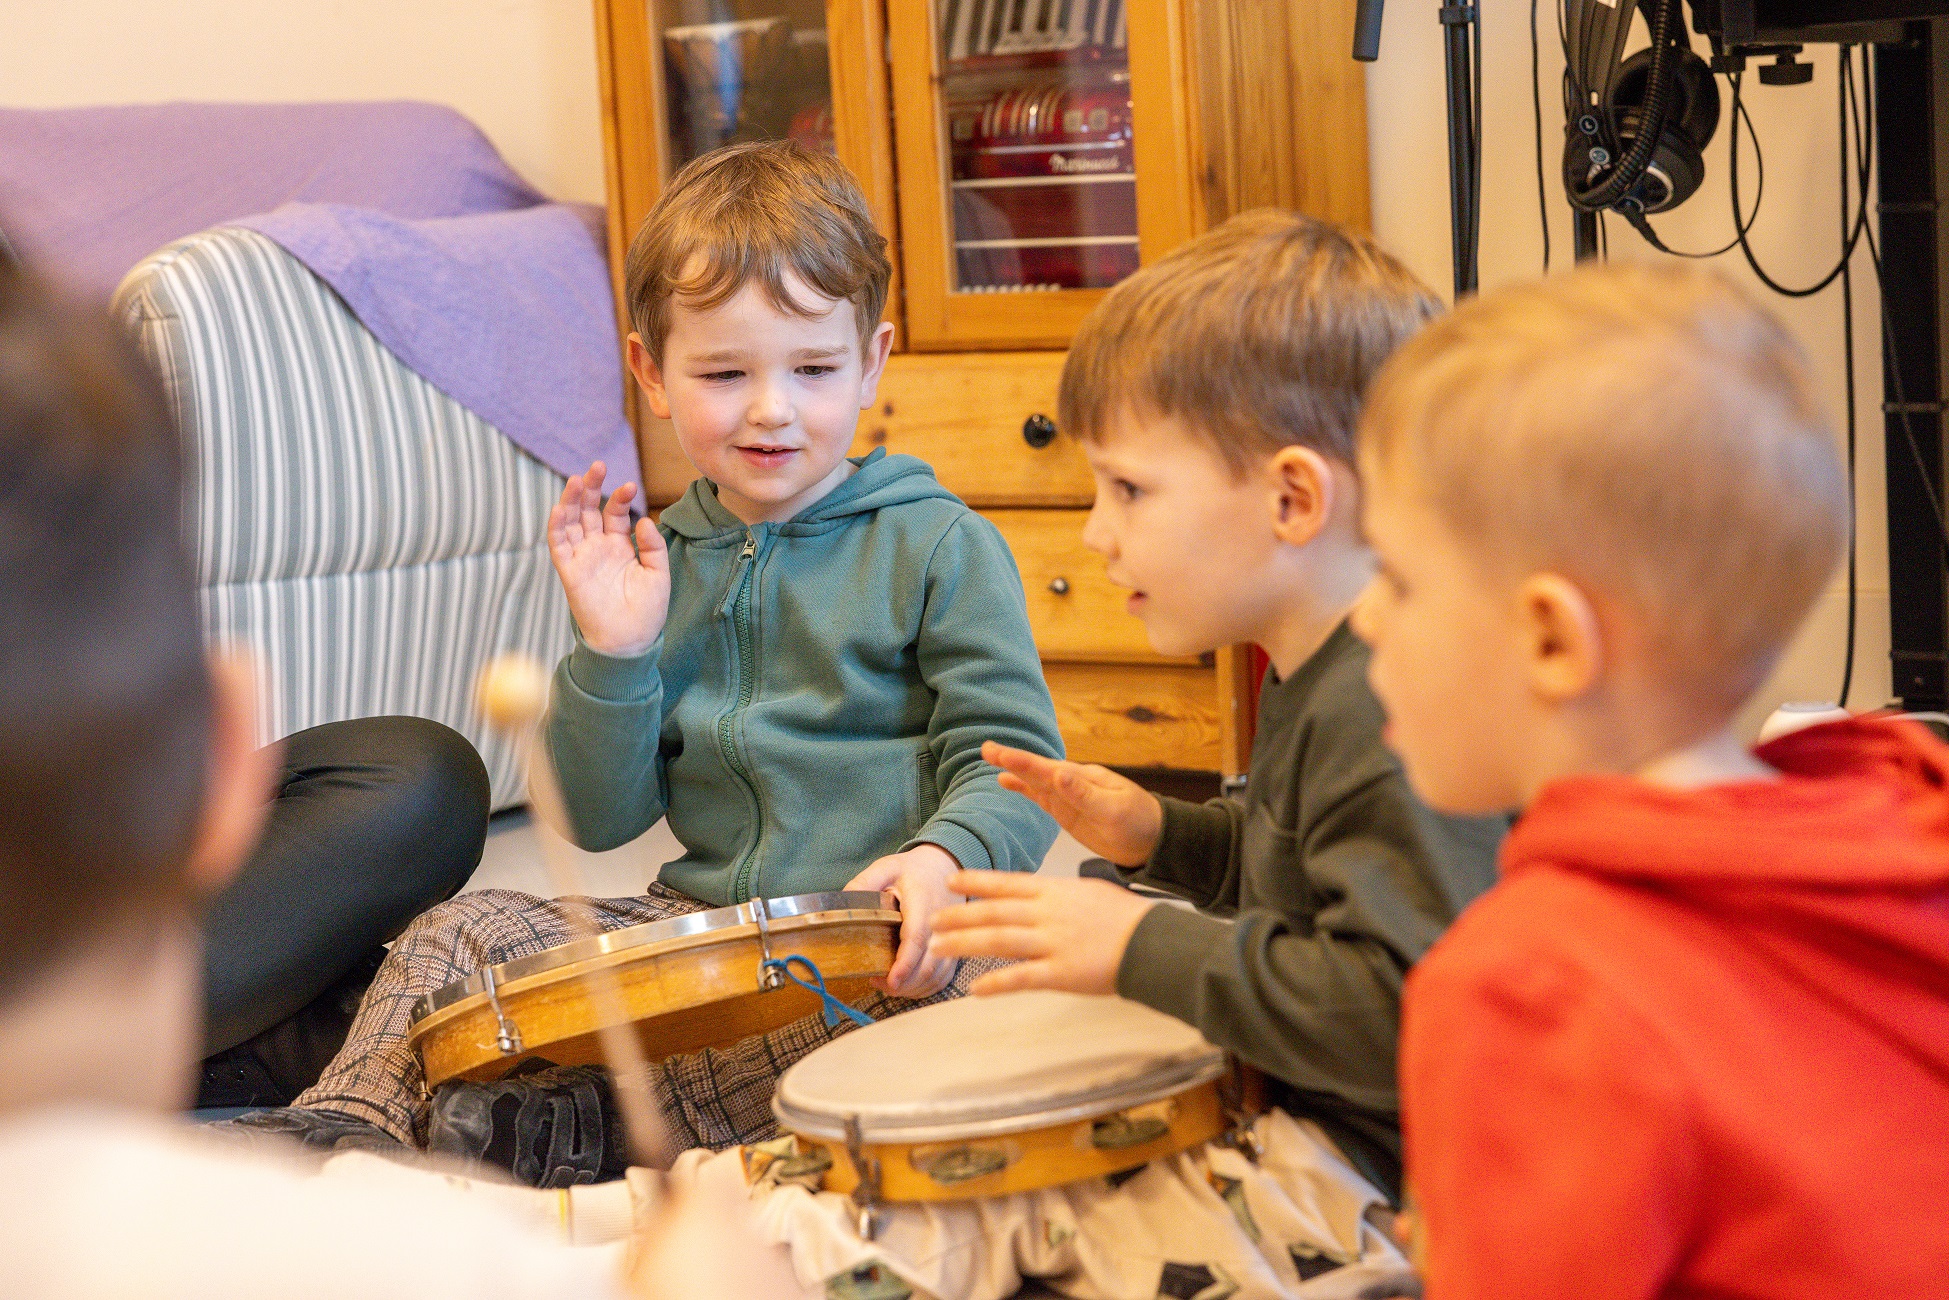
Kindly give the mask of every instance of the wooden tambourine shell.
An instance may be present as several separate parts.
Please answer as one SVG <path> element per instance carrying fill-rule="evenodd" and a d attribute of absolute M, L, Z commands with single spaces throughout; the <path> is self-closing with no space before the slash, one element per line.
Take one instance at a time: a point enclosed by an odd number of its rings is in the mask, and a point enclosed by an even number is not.
<path fill-rule="evenodd" d="M 456 1078 L 491 1081 L 532 1057 L 563 1065 L 602 1063 L 600 998 L 592 991 L 589 975 L 608 970 L 628 1023 L 633 1024 L 650 1061 L 718 1046 L 777 1028 L 822 1009 L 817 996 L 792 984 L 763 988 L 762 960 L 804 956 L 820 969 L 829 993 L 851 1002 L 871 991 L 870 979 L 885 975 L 893 962 L 901 916 L 876 892 L 808 894 L 769 900 L 762 928 L 756 904 L 744 904 L 618 930 L 492 967 L 426 996 L 415 1007 L 408 1041 L 423 1061 L 428 1088 Z"/>
<path fill-rule="evenodd" d="M 798 1136 L 814 1166 L 826 1165 L 823 1189 L 851 1194 L 860 1184 L 859 1164 L 877 1165 L 879 1202 L 939 1202 L 1003 1195 L 1123 1172 L 1221 1137 L 1234 1126 L 1238 1110 L 1225 1097 L 1233 1077 L 1227 1058 L 1190 1028 L 1159 1013 L 1116 999 L 1035 991 L 939 1004 L 876 1023 L 820 1048 L 786 1074 L 772 1106 L 784 1129 Z M 1041 1054 L 1046 1064 L 1020 1064 Z"/>

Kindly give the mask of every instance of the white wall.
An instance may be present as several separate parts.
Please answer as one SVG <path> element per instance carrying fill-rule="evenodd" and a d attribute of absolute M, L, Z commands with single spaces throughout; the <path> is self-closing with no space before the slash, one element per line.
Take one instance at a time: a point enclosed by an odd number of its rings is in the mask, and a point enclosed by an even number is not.
<path fill-rule="evenodd" d="M 1443 41 L 1435 4 L 1396 0 L 1386 8 L 1381 60 L 1369 73 L 1370 134 L 1376 234 L 1446 295 L 1451 284 Z M 1751 240 L 1768 274 L 1787 286 L 1812 284 L 1832 267 L 1839 254 L 1837 80 L 1832 47 L 1812 47 L 1808 55 L 1818 68 L 1812 86 L 1767 88 L 1746 77 L 1746 101 L 1766 155 L 1766 194 Z M 1484 0 L 1484 164 L 1481 278 L 1484 288 L 1541 273 L 1542 243 L 1535 174 L 1528 5 L 1519 0 Z M 1887 558 L 1884 508 L 1878 304 L 1871 267 L 1863 249 L 1856 263 L 1855 311 L 1859 489 L 1860 598 L 1853 706 L 1878 706 L 1889 697 Z M 1750 728 L 1783 699 L 1834 699 L 1839 691 L 1846 626 L 1845 578 L 1838 575 L 1779 669 L 1747 715 Z M 1837 431 L 1844 417 L 1842 314 L 1839 284 L 1812 300 L 1788 300 L 1763 292 L 1737 252 L 1711 263 L 1757 291 L 1792 328 L 1810 354 L 1831 403 Z M 1704 251 L 1726 244 L 1731 234 L 1726 161 L 1731 106 L 1728 96 L 1720 129 L 1707 153 L 1708 177 L 1698 196 L 1654 223 L 1668 247 Z M 1556 179 L 1561 151 L 1560 80 L 1563 64 L 1549 4 L 1540 5 L 1545 176 L 1551 195 L 1552 265 L 1559 270 L 1570 263 L 1570 219 Z M 1662 258 L 1621 221 L 1612 220 L 1609 243 L 1612 257 Z M 1742 188 L 1751 193 L 1752 150 L 1741 148 Z"/>
<path fill-rule="evenodd" d="M 0 104 L 45 107 L 184 99 L 269 102 L 410 98 L 450 104 L 480 124 L 520 174 L 552 197 L 603 202 L 604 185 L 592 0 L 0 0 Z"/>
<path fill-rule="evenodd" d="M 46 106 L 173 99 L 262 100 L 416 98 L 451 104 L 475 119 L 525 177 L 556 197 L 602 201 L 603 174 L 591 0 L 2 0 L 7 39 L 0 42 L 0 103 Z M 1377 232 L 1431 283 L 1445 290 L 1450 281 L 1441 33 L 1433 2 L 1394 0 L 1387 13 L 1381 62 L 1369 73 L 1370 135 Z M 1775 277 L 1806 283 L 1831 263 L 1838 242 L 1835 78 L 1831 51 L 1814 52 L 1820 70 L 1812 87 L 1751 89 L 1750 106 L 1767 153 L 1767 197 L 1753 240 Z M 1539 271 L 1541 250 L 1532 151 L 1528 9 L 1520 0 L 1486 0 L 1483 282 L 1487 287 Z M 1879 705 L 1889 694 L 1877 311 L 1873 285 L 1864 273 L 1857 298 L 1860 449 L 1861 597 L 1854 704 Z M 1832 698 L 1838 690 L 1845 623 L 1845 589 L 1837 580 L 1756 707 L 1759 715 L 1783 698 Z M 1714 248 L 1729 234 L 1723 125 L 1708 155 L 1709 177 L 1702 193 L 1659 225 L 1673 247 Z M 1837 289 L 1807 303 L 1773 300 L 1815 359 L 1839 420 L 1842 393 L 1839 297 Z M 1561 62 L 1547 5 L 1543 5 L 1545 164 L 1552 188 L 1561 138 L 1554 107 Z M 1655 256 L 1622 223 L 1613 223 L 1613 256 Z M 1568 211 L 1552 201 L 1557 265 L 1569 262 Z M 1735 255 L 1718 263 L 1750 283 L 1750 275 Z"/>

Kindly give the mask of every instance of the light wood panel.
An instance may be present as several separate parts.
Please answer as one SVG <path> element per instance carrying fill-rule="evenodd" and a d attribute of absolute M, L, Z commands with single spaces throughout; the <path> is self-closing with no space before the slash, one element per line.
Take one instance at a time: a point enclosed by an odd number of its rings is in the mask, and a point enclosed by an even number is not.
<path fill-rule="evenodd" d="M 1231 645 L 1219 649 L 1215 654 L 1216 689 L 1220 721 L 1220 761 L 1217 769 L 1226 777 L 1241 775 L 1249 770 L 1256 719 L 1250 708 L 1251 694 L 1251 646 Z"/>
<path fill-rule="evenodd" d="M 1294 209 L 1365 231 L 1371 227 L 1364 67 L 1349 57 L 1355 6 L 1304 0 L 1198 0 L 1190 14 L 1189 35 L 1195 50 L 1197 130 L 1193 134 L 1201 229 L 1239 212 L 1262 205 Z"/>
<path fill-rule="evenodd" d="M 1111 584 L 1102 558 L 1085 548 L 1081 535 L 1088 512 L 1077 510 L 1026 509 L 982 511 L 999 529 L 1013 553 L 1025 586 L 1030 624 L 1042 659 L 1148 663 L 1163 662 L 1197 663 L 1197 659 L 1166 660 L 1151 649 L 1140 621 L 1125 610 L 1130 591 Z"/>
<path fill-rule="evenodd" d="M 672 422 L 656 417 L 644 403 L 640 412 L 639 429 L 639 448 L 642 459 L 646 503 L 654 509 L 676 502 L 698 475 L 680 448 Z"/>
<path fill-rule="evenodd" d="M 1055 662 L 1043 665 L 1068 755 L 1073 761 L 1130 767 L 1162 767 L 1202 771 L 1222 771 L 1220 703 L 1214 669 L 1163 664 L 1150 666 Z"/>
<path fill-rule="evenodd" d="M 876 447 L 916 456 L 932 465 L 941 483 L 974 506 L 1088 506 L 1094 498 L 1093 480 L 1081 450 L 1074 442 L 1060 435 L 1046 447 L 1034 448 L 1024 440 L 1023 425 L 1032 414 L 1055 417 L 1057 389 L 1065 354 L 1050 352 L 908 354 L 891 357 L 874 407 L 863 413 L 852 452 L 863 455 Z"/>

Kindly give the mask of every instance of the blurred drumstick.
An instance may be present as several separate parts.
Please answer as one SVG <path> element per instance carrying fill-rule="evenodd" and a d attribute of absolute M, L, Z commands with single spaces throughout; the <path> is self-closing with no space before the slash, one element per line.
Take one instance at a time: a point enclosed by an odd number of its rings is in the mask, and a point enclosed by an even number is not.
<path fill-rule="evenodd" d="M 586 896 L 579 868 L 565 839 L 569 826 L 557 778 L 538 726 L 548 700 L 548 676 L 541 665 L 527 656 L 509 653 L 490 662 L 481 673 L 476 699 L 489 724 L 514 738 L 527 760 L 529 798 L 543 826 L 538 834 L 544 863 L 557 896 Z M 604 968 L 586 977 L 601 1025 L 597 1038 L 614 1077 L 614 1092 L 624 1120 L 630 1163 L 646 1169 L 667 1169 L 678 1152 L 653 1100 L 648 1062 L 628 1016 L 619 981 L 613 971 Z M 563 915 L 584 932 L 582 938 L 599 938 L 603 931 L 593 918 L 564 905 Z"/>

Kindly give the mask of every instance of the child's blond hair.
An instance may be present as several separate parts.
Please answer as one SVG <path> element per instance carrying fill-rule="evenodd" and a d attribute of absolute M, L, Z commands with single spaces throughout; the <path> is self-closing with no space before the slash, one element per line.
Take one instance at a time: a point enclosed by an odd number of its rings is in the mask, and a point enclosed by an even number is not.
<path fill-rule="evenodd" d="M 1061 427 L 1082 441 L 1098 441 L 1117 412 L 1134 409 L 1181 420 L 1216 450 L 1236 473 L 1287 445 L 1304 445 L 1351 466 L 1355 423 L 1364 390 L 1389 354 L 1441 308 L 1438 299 L 1399 262 L 1366 237 L 1299 214 L 1257 209 L 1237 216 L 1119 284 L 1077 331 L 1063 371 L 1058 410 Z"/>
<path fill-rule="evenodd" d="M 631 244 L 625 264 L 625 292 L 631 323 L 653 360 L 661 365 L 673 299 L 701 312 L 718 307 L 755 279 L 778 310 L 803 317 L 807 311 L 789 294 L 784 276 L 789 272 L 825 298 L 854 304 L 862 349 L 881 323 L 891 275 L 885 239 L 875 228 L 863 194 L 847 169 L 832 155 L 810 151 L 788 140 L 732 145 L 692 160 L 672 179 Z"/>
<path fill-rule="evenodd" d="M 1687 689 L 1689 706 L 1731 712 L 1759 685 L 1833 571 L 1845 544 L 1851 514 L 1846 478 L 1802 353 L 1780 322 L 1719 275 L 1685 267 L 1596 267 L 1489 294 L 1459 308 L 1401 349 L 1373 386 L 1360 429 L 1360 465 L 1369 484 L 1416 497 L 1492 575 L 1551 569 L 1622 608 L 1670 681 Z"/>

